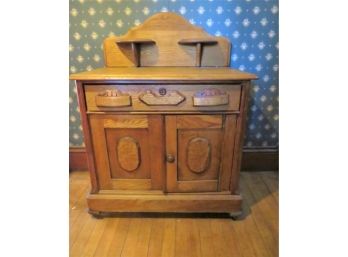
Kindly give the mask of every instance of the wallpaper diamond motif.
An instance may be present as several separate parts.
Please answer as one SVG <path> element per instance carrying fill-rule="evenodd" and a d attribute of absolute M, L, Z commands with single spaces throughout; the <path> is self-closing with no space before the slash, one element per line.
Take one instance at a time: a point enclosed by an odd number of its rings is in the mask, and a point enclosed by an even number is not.
<path fill-rule="evenodd" d="M 279 81 L 278 70 L 278 0 L 272 0 L 70 0 L 70 37 L 69 41 L 70 63 L 70 74 L 98 68 L 103 66 L 103 58 L 102 43 L 104 38 L 110 35 L 121 35 L 126 33 L 130 28 L 140 24 L 146 19 L 157 12 L 174 12 L 182 15 L 192 23 L 205 29 L 208 33 L 218 36 L 226 36 L 232 43 L 231 66 L 237 69 L 257 74 L 259 80 L 253 82 L 245 142 L 245 147 L 278 147 L 278 85 Z M 70 146 L 84 146 L 76 93 L 74 82 L 70 80 Z"/>

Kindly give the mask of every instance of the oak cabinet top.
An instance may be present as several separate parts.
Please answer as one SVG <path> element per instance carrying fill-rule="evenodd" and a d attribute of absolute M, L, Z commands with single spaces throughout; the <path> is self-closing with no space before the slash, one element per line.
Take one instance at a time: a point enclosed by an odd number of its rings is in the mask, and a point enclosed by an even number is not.
<path fill-rule="evenodd" d="M 143 80 L 149 80 L 153 81 L 160 80 L 177 81 L 175 80 L 199 81 L 203 80 L 212 81 L 235 81 L 252 80 L 257 79 L 257 76 L 253 74 L 244 72 L 226 67 L 211 67 L 207 68 L 197 67 L 118 67 L 116 68 L 101 68 L 90 71 L 83 72 L 69 75 L 71 80 Z"/>

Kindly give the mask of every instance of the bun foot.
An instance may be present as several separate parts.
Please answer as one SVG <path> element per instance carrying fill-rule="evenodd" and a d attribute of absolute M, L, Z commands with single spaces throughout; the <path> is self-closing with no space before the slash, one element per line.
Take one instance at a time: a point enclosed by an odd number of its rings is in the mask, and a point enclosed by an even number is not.
<path fill-rule="evenodd" d="M 233 212 L 229 213 L 230 218 L 233 220 L 239 220 L 242 216 L 242 211 L 236 211 L 238 212 Z"/>
<path fill-rule="evenodd" d="M 99 219 L 100 219 L 104 218 L 103 213 L 99 211 L 90 210 L 89 208 L 88 213 L 91 214 L 94 218 Z"/>

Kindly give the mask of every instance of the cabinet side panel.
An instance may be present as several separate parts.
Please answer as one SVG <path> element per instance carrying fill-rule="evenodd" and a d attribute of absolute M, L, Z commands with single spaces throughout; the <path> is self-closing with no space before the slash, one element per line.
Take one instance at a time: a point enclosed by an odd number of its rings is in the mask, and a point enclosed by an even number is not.
<path fill-rule="evenodd" d="M 222 153 L 221 168 L 221 172 L 219 180 L 219 191 L 226 191 L 230 190 L 230 185 L 232 169 L 233 161 L 234 149 L 236 129 L 236 119 L 237 121 L 236 115 L 226 115 L 226 117 L 224 127 L 224 133 Z"/>
<path fill-rule="evenodd" d="M 84 140 L 86 148 L 87 159 L 88 163 L 88 167 L 90 175 L 91 183 L 91 193 L 95 193 L 99 191 L 97 177 L 95 168 L 94 157 L 93 148 L 91 138 L 91 134 L 90 129 L 86 112 L 87 107 L 85 99 L 84 87 L 81 81 L 76 81 L 77 92 L 79 108 L 80 108 L 81 120 L 83 130 Z"/>
<path fill-rule="evenodd" d="M 250 81 L 243 83 L 242 88 L 241 101 L 240 110 L 240 114 L 237 119 L 237 122 L 235 138 L 235 144 L 233 162 L 231 181 L 230 187 L 232 194 L 239 194 L 239 190 L 238 186 L 241 163 L 243 143 L 246 121 L 248 105 L 249 96 L 250 92 Z"/>
<path fill-rule="evenodd" d="M 103 119 L 99 118 L 99 116 L 89 115 L 89 120 L 91 128 L 91 132 L 93 145 L 96 168 L 96 171 L 98 175 L 98 180 L 100 189 L 112 189 L 110 169 L 108 156 L 107 149 L 107 145 L 104 128 L 103 123 Z"/>

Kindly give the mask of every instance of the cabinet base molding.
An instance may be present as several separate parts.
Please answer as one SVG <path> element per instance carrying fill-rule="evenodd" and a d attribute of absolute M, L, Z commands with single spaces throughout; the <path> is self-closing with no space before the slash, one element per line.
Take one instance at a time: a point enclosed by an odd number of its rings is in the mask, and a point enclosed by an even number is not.
<path fill-rule="evenodd" d="M 202 213 L 206 212 L 217 213 L 236 213 L 240 214 L 242 206 L 242 199 L 241 195 L 194 195 L 190 194 L 178 195 L 165 194 L 161 195 L 122 195 L 88 194 L 87 201 L 90 213 L 99 213 L 106 212 L 110 213 L 115 212 L 192 212 L 198 212 Z"/>

